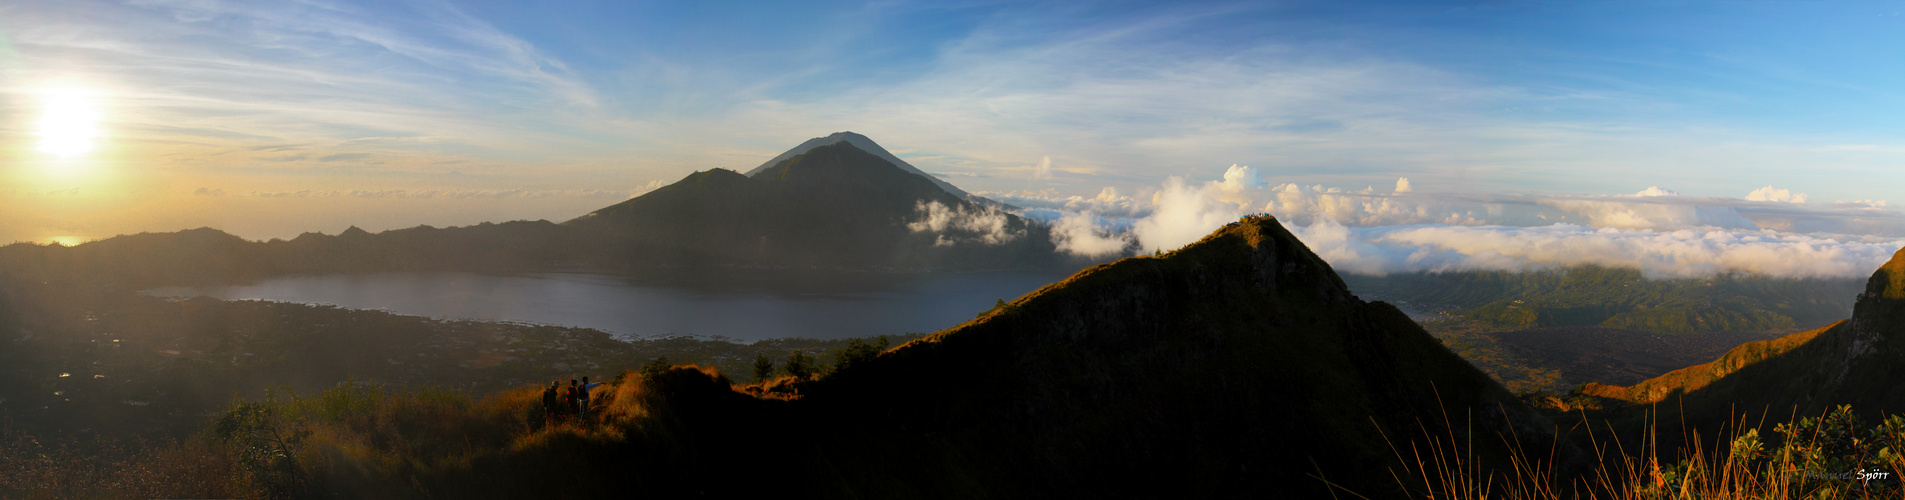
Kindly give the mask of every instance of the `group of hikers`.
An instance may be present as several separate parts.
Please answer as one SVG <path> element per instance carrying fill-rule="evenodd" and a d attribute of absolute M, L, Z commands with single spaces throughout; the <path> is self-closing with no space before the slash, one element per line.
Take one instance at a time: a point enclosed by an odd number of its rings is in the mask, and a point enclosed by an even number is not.
<path fill-rule="evenodd" d="M 581 378 L 580 383 L 575 379 L 571 379 L 567 388 L 562 387 L 559 380 L 552 381 L 549 387 L 543 392 L 542 401 L 545 414 L 558 419 L 566 418 L 571 415 L 577 416 L 578 420 L 586 420 L 590 402 L 589 391 L 594 388 L 605 384 L 600 382 L 590 383 L 587 376 Z"/>

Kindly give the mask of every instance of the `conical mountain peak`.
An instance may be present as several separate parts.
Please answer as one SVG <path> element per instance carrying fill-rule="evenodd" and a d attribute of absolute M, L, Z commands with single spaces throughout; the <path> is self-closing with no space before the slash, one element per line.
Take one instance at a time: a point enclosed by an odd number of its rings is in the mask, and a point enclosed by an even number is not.
<path fill-rule="evenodd" d="M 754 177 L 793 157 L 804 154 L 816 148 L 844 142 L 883 160 L 904 171 L 926 178 L 941 189 L 961 199 L 969 199 L 974 198 L 962 189 L 924 172 L 895 156 L 866 136 L 849 131 L 841 131 L 826 136 L 810 139 L 791 149 L 746 172 L 747 176 Z"/>

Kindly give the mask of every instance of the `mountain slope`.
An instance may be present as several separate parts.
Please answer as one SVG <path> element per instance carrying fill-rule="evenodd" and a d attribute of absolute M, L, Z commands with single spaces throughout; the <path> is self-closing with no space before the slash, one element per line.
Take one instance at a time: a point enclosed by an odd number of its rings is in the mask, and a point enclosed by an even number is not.
<path fill-rule="evenodd" d="M 591 213 L 562 224 L 589 234 L 626 259 L 680 263 L 760 264 L 786 266 L 895 267 L 977 266 L 997 267 L 1053 261 L 1055 250 L 1045 229 L 1016 216 L 980 207 L 942 188 L 930 177 L 917 175 L 843 140 L 809 149 L 746 176 L 725 170 L 700 171 L 661 189 Z M 954 223 L 928 227 L 914 225 L 936 215 Z M 985 220 L 989 225 L 961 224 L 972 220 Z"/>
<path fill-rule="evenodd" d="M 1905 357 L 1905 248 L 1901 250 L 1870 277 L 1864 292 L 1859 295 L 1851 318 L 1817 330 L 1799 333 L 1769 342 L 1748 344 L 1729 353 L 1714 363 L 1693 367 L 1630 387 L 1591 387 L 1597 394 L 1639 402 L 1664 399 L 1683 392 L 1687 415 L 1722 415 L 1732 407 L 1755 410 L 1766 408 L 1784 416 L 1789 408 L 1803 414 L 1815 414 L 1835 405 L 1850 404 L 1863 413 L 1905 413 Z"/>
<path fill-rule="evenodd" d="M 1389 442 L 1404 450 L 1430 439 L 1468 444 L 1482 468 L 1505 467 L 1508 447 L 1547 451 L 1554 428 L 1495 382 L 1455 356 L 1393 307 L 1353 297 L 1335 273 L 1274 220 L 1260 217 L 1232 225 L 1174 253 L 1130 258 L 1084 270 L 969 321 L 810 380 L 786 379 L 739 388 L 718 374 L 687 367 L 631 373 L 598 392 L 604 423 L 591 428 L 549 427 L 472 457 L 392 462 L 385 451 L 309 450 L 305 456 L 346 457 L 369 452 L 377 463 L 414 463 L 382 477 L 365 477 L 363 461 L 309 468 L 344 472 L 310 482 L 330 490 L 317 496 L 393 496 L 391 488 L 419 497 L 521 497 L 556 491 L 583 498 L 658 495 L 932 498 L 1162 497 L 1184 496 L 1317 498 L 1329 494 L 1322 477 L 1373 499 L 1407 496 L 1388 469 L 1397 459 Z M 438 437 L 455 442 L 494 442 L 494 437 Z M 533 394 L 511 395 L 526 404 Z"/>
<path fill-rule="evenodd" d="M 1725 352 L 1715 360 L 1675 370 L 1630 386 L 1620 386 L 1590 382 L 1583 385 L 1580 392 L 1593 396 L 1617 399 L 1639 404 L 1660 402 L 1675 394 L 1701 389 L 1745 367 L 1785 354 L 1841 324 L 1841 322 L 1825 327 L 1791 334 L 1775 339 L 1748 342 Z"/>
<path fill-rule="evenodd" d="M 1392 457 L 1383 436 L 1405 444 L 1426 429 L 1465 433 L 1464 415 L 1475 418 L 1476 442 L 1501 443 L 1495 434 L 1515 433 L 1545 447 L 1548 425 L 1494 381 L 1448 351 L 1393 306 L 1358 300 L 1331 269 L 1270 217 L 1237 223 L 1181 250 L 1158 258 L 1138 257 L 1088 269 L 965 324 L 894 349 L 866 365 L 803 388 L 800 404 L 858 427 L 903 427 L 912 432 L 1012 443 L 998 473 L 1032 484 L 1038 476 L 1091 479 L 1089 491 L 1111 494 L 1145 491 L 1223 494 L 1246 491 L 1322 494 L 1321 483 L 1307 475 L 1321 473 L 1366 495 L 1393 491 L 1395 483 L 1383 467 Z M 1166 484 L 1189 476 L 1211 481 L 1201 485 Z"/>

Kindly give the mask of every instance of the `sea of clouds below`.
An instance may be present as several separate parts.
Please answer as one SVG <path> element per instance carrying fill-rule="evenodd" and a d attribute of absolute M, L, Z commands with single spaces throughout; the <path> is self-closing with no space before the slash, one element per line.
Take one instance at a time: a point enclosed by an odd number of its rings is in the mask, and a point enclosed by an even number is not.
<path fill-rule="evenodd" d="M 1219 181 L 1200 182 L 1170 178 L 1147 201 L 1106 188 L 1094 197 L 1060 197 L 1038 192 L 978 193 L 1021 208 L 1019 214 L 1053 225 L 1053 240 L 1061 251 L 1088 256 L 1110 256 L 1135 245 L 1143 251 L 1179 248 L 1246 214 L 1274 214 L 1302 241 L 1341 272 L 1372 275 L 1469 270 L 1535 270 L 1587 264 L 1634 268 L 1654 277 L 1693 277 L 1738 272 L 1790 278 L 1865 277 L 1905 245 L 1905 215 L 1887 208 L 1883 201 L 1808 203 L 1804 195 L 1768 186 L 1738 198 L 1684 196 L 1655 187 L 1630 195 L 1486 195 L 1415 192 L 1405 177 L 1392 190 L 1354 189 L 1264 183 L 1251 167 L 1232 166 Z"/>

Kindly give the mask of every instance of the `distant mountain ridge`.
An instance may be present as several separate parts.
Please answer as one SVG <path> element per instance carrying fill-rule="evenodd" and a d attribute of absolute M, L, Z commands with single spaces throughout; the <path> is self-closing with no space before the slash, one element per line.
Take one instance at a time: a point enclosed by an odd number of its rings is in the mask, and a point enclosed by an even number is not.
<path fill-rule="evenodd" d="M 1802 415 L 1818 413 L 1835 405 L 1849 404 L 1862 413 L 1905 413 L 1905 248 L 1873 273 L 1856 302 L 1851 318 L 1825 327 L 1768 341 L 1748 343 L 1707 364 L 1694 366 L 1626 387 L 1590 384 L 1582 388 L 1585 394 L 1647 404 L 1683 396 L 1687 414 L 1722 415 L 1731 407 L 1750 410 L 1769 409 L 1782 416 L 1790 409 Z"/>
<path fill-rule="evenodd" d="M 747 176 L 723 168 L 696 172 L 670 185 L 559 224 L 541 220 L 442 228 L 426 226 L 370 233 L 354 226 L 335 236 L 308 232 L 294 239 L 253 242 L 211 228 L 119 236 L 72 247 L 19 244 L 0 247 L 0 272 L 29 278 L 110 283 L 138 287 L 239 282 L 278 275 L 410 271 L 529 272 L 560 270 L 635 272 L 653 268 L 715 266 L 890 271 L 1069 270 L 1102 261 L 1057 253 L 1050 228 L 999 209 L 999 204 L 961 191 L 896 159 L 875 144 L 871 153 L 853 144 L 871 140 L 845 132 L 822 144 L 802 146 Z"/>
<path fill-rule="evenodd" d="M 1398 274 L 1379 277 L 1352 275 L 1345 278 L 1358 292 L 1386 300 L 1457 308 L 1450 313 L 1463 319 L 1501 327 L 1521 329 L 1585 326 L 1671 334 L 1715 332 L 1778 332 L 1823 325 L 1843 318 L 1852 311 L 1852 298 L 1864 284 L 1856 278 L 1821 278 L 1791 279 L 1727 273 L 1703 278 L 1649 278 L 1637 269 L 1594 266 L 1581 266 L 1552 270 L 1512 272 L 1504 271 L 1470 271 Z"/>
<path fill-rule="evenodd" d="M 993 267 L 1052 262 L 1060 258 L 1045 226 L 975 203 L 941 187 L 942 182 L 855 146 L 850 137 L 802 151 L 744 176 L 721 168 L 695 173 L 674 184 L 561 224 L 593 236 L 614 253 L 632 258 L 698 263 L 716 262 L 790 266 L 817 265 L 901 268 L 962 267 Z M 938 215 L 953 219 L 983 218 L 995 224 L 982 229 L 972 224 L 952 224 L 926 228 L 913 224 Z"/>

